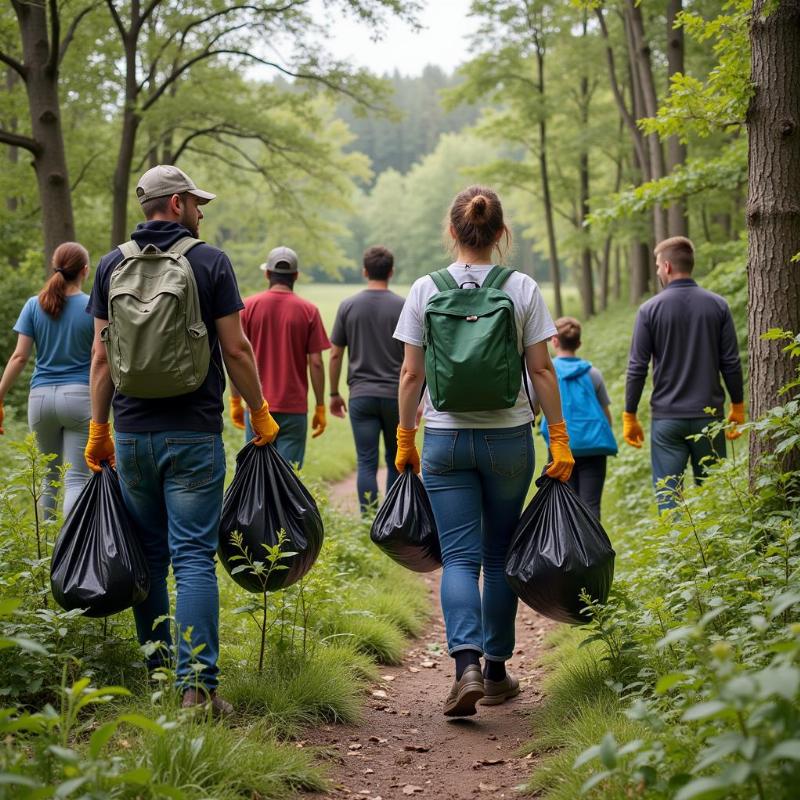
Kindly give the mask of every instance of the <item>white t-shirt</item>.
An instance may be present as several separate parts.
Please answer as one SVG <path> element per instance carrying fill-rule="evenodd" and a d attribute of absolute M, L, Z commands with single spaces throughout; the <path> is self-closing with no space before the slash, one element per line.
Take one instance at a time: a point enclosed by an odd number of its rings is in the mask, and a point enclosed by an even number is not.
<path fill-rule="evenodd" d="M 516 270 L 501 287 L 513 300 L 518 338 L 518 348 L 521 354 L 526 347 L 548 339 L 557 332 L 537 284 L 532 278 Z M 439 429 L 500 428 L 515 427 L 530 423 L 533 417 L 525 392 L 522 385 L 515 407 L 493 411 L 449 413 L 435 410 L 426 389 L 424 400 L 424 414 L 426 427 Z M 393 337 L 408 344 L 423 347 L 424 313 L 428 300 L 438 291 L 432 279 L 426 275 L 414 283 L 405 302 Z M 460 286 L 471 280 L 481 286 L 493 265 L 468 265 L 453 263 L 447 269 Z"/>

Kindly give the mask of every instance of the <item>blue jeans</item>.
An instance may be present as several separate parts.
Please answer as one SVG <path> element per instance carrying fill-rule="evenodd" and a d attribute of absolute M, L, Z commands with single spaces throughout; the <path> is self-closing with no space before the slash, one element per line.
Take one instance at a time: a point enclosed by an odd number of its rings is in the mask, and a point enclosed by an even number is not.
<path fill-rule="evenodd" d="M 148 597 L 133 609 L 140 644 L 152 641 L 172 645 L 169 619 L 154 625 L 156 618 L 169 616 L 167 577 L 171 562 L 177 589 L 175 621 L 180 639 L 178 647 L 177 678 L 179 686 L 192 686 L 196 682 L 210 690 L 217 686 L 219 639 L 219 603 L 215 561 L 225 473 L 225 459 L 221 434 L 186 431 L 145 433 L 117 433 L 116 438 L 116 461 L 125 504 L 138 528 L 150 571 L 151 587 Z M 152 669 L 164 662 L 163 654 L 156 652 L 147 661 Z M 195 661 L 200 667 L 199 673 L 192 668 Z M 190 643 L 182 638 L 190 631 Z M 192 657 L 193 648 L 202 649 Z"/>
<path fill-rule="evenodd" d="M 274 443 L 277 451 L 287 462 L 302 469 L 303 464 L 307 437 L 308 421 L 307 414 L 300 414 L 275 412 L 271 414 L 280 427 L 279 433 Z M 251 441 L 254 435 L 250 422 L 249 411 L 245 411 L 245 443 Z"/>
<path fill-rule="evenodd" d="M 357 491 L 362 514 L 376 504 L 378 494 L 377 473 L 379 458 L 379 442 L 382 433 L 385 450 L 387 472 L 386 493 L 398 477 L 394 462 L 396 454 L 396 430 L 399 423 L 398 402 L 396 398 L 387 398 L 362 396 L 349 399 L 349 414 L 355 442 L 357 457 Z"/>
<path fill-rule="evenodd" d="M 530 425 L 511 428 L 489 429 L 425 429 L 422 457 L 423 480 L 429 495 L 438 529 L 442 550 L 443 569 L 441 600 L 450 654 L 467 649 L 478 650 L 487 660 L 504 661 L 511 657 L 514 647 L 517 598 L 506 581 L 504 567 L 510 542 L 518 522 L 534 470 L 534 452 Z M 483 570 L 483 597 L 479 588 L 481 566 Z"/>
<path fill-rule="evenodd" d="M 712 420 L 708 417 L 700 418 L 674 419 L 655 418 L 651 422 L 651 454 L 652 474 L 658 507 L 661 512 L 676 507 L 683 482 L 683 477 L 688 461 L 691 460 L 695 483 L 700 486 L 706 474 L 705 458 L 724 458 L 726 454 L 726 445 L 724 433 L 720 432 L 711 442 L 705 435 L 695 441 L 686 438 L 702 431 Z"/>

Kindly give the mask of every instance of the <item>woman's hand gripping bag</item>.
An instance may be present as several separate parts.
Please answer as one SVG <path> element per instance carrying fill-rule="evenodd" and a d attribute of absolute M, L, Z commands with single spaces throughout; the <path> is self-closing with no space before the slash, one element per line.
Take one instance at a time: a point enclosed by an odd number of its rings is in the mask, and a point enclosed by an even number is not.
<path fill-rule="evenodd" d="M 600 522 L 567 484 L 543 475 L 537 481 L 538 491 L 520 519 L 506 559 L 506 577 L 514 592 L 529 606 L 543 615 L 562 622 L 582 625 L 590 619 L 582 610 L 586 605 L 580 596 L 584 589 L 596 602 L 605 603 L 613 580 L 615 552 Z"/>
<path fill-rule="evenodd" d="M 149 571 L 139 540 L 124 504 L 116 471 L 104 462 L 100 472 L 92 474 L 64 523 L 53 550 L 51 562 L 51 587 L 55 600 L 65 611 L 83 607 L 88 617 L 104 617 L 118 613 L 139 603 L 148 596 L 150 585 Z"/>
<path fill-rule="evenodd" d="M 441 567 L 441 551 L 437 528 L 428 496 L 421 479 L 414 473 L 412 467 L 407 467 L 394 483 L 374 519 L 370 534 L 371 540 L 385 553 L 400 565 L 416 572 L 429 572 Z"/>
<path fill-rule="evenodd" d="M 258 593 L 283 589 L 297 582 L 311 569 L 319 554 L 324 538 L 323 524 L 315 501 L 289 465 L 271 444 L 259 446 L 249 443 L 238 453 L 235 475 L 225 494 L 219 531 L 218 554 L 221 562 L 234 581 L 248 591 Z M 281 529 L 285 535 L 282 552 L 290 554 L 278 560 L 267 578 L 268 565 L 266 547 L 278 545 Z M 243 549 L 252 562 L 261 562 L 263 567 L 253 568 L 244 557 Z M 240 536 L 242 541 L 238 545 L 233 541 Z"/>

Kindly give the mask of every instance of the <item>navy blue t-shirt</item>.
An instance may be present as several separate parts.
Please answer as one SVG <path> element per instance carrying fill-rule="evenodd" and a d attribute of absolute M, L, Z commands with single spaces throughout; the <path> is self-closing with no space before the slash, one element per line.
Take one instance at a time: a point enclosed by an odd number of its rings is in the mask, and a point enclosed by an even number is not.
<path fill-rule="evenodd" d="M 206 244 L 198 244 L 188 252 L 187 258 L 193 270 L 198 289 L 202 318 L 208 330 L 211 360 L 208 374 L 203 384 L 193 392 L 175 397 L 152 399 L 133 398 L 115 392 L 113 400 L 114 428 L 120 432 L 193 431 L 221 433 L 223 426 L 222 417 L 225 382 L 222 359 L 214 320 L 227 316 L 244 308 L 233 268 L 225 252 Z M 108 293 L 111 273 L 122 259 L 121 251 L 115 249 L 101 258 L 86 311 L 97 319 L 108 320 Z M 162 221 L 139 223 L 131 238 L 141 247 L 151 243 L 164 251 L 179 239 L 192 234 L 179 223 Z"/>

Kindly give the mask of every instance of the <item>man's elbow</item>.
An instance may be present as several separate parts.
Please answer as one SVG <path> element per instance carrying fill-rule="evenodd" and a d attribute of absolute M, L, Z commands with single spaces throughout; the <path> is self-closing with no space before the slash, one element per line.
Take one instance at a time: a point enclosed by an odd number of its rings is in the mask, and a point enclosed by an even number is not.
<path fill-rule="evenodd" d="M 401 369 L 401 373 L 400 377 L 401 383 L 414 384 L 422 381 L 424 377 L 424 371 L 416 368 L 412 365 L 404 364 Z"/>

